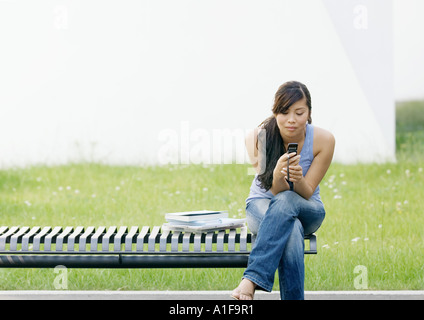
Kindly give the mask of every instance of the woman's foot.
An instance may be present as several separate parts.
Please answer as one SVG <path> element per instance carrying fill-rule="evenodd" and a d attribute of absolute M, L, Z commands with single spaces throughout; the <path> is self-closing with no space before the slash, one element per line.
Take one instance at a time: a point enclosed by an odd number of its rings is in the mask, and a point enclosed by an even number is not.
<path fill-rule="evenodd" d="M 244 278 L 241 282 L 239 286 L 233 291 L 231 297 L 237 300 L 253 300 L 256 286 L 256 284 L 249 280 Z"/>

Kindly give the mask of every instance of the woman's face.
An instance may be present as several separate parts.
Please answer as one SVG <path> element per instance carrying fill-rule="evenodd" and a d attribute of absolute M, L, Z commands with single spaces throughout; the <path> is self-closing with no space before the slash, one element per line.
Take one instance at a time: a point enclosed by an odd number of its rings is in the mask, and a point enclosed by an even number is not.
<path fill-rule="evenodd" d="M 283 138 L 288 139 L 297 137 L 305 134 L 305 127 L 310 115 L 309 109 L 306 103 L 306 99 L 302 99 L 293 104 L 286 112 L 277 114 L 275 115 L 278 127 Z"/>

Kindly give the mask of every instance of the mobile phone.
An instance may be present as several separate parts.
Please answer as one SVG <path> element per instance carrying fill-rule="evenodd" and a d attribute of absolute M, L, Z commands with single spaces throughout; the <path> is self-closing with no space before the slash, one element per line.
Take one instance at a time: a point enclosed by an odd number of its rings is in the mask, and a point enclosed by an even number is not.
<path fill-rule="evenodd" d="M 298 145 L 298 143 L 289 143 L 288 145 L 288 149 L 287 153 L 289 154 L 295 152 L 296 152 L 297 155 Z"/>
<path fill-rule="evenodd" d="M 295 152 L 297 156 L 298 144 L 299 143 L 289 143 L 287 153 L 289 154 Z M 287 181 L 290 187 L 290 190 L 293 191 L 294 187 L 293 183 L 288 180 L 290 180 L 289 165 L 289 159 L 291 158 L 288 158 L 287 161 Z"/>

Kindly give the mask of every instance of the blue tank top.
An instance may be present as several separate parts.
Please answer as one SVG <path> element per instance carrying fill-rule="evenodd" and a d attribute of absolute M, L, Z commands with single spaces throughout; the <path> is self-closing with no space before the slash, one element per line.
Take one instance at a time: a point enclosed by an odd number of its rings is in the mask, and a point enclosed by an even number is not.
<path fill-rule="evenodd" d="M 306 175 L 309 169 L 314 158 L 313 152 L 313 148 L 314 126 L 307 124 L 306 129 L 306 134 L 304 144 L 300 153 L 301 157 L 299 164 L 302 168 L 304 177 Z M 272 199 L 274 196 L 271 191 L 267 191 L 260 187 L 260 183 L 258 179 L 258 174 L 256 174 L 250 188 L 250 192 L 248 197 L 246 200 L 246 205 L 252 200 L 261 198 Z M 322 203 L 320 196 L 320 189 L 318 185 L 311 198 Z"/>

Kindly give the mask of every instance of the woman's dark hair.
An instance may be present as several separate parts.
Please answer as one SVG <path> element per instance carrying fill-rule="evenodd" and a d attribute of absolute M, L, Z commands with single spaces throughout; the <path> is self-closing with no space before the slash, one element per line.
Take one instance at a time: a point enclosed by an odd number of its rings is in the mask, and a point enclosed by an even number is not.
<path fill-rule="evenodd" d="M 266 147 L 265 170 L 260 170 L 264 173 L 258 175 L 258 179 L 262 188 L 268 191 L 272 186 L 273 180 L 273 171 L 278 160 L 286 151 L 275 116 L 278 114 L 286 112 L 293 104 L 305 98 L 305 100 L 311 116 L 311 97 L 309 91 L 305 85 L 296 81 L 290 81 L 280 86 L 275 95 L 275 101 L 272 109 L 273 115 L 268 118 L 258 126 L 265 129 L 266 137 Z M 309 115 L 308 123 L 311 124 L 313 119 Z M 258 137 L 258 144 L 260 139 Z M 262 150 L 259 147 L 258 150 Z"/>

